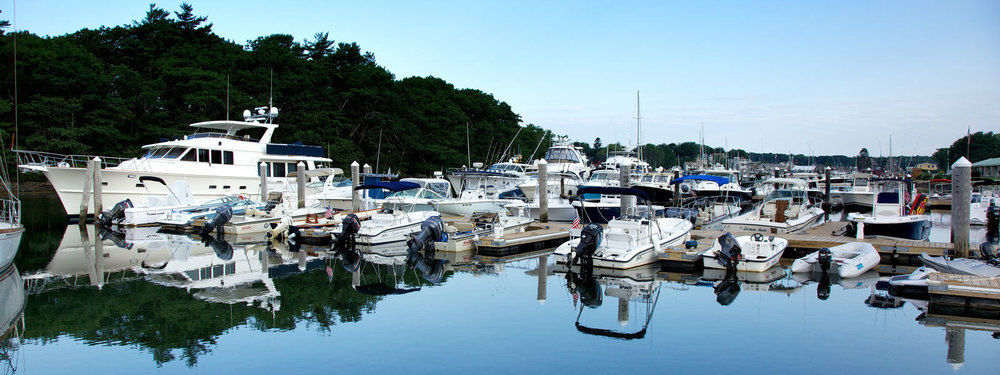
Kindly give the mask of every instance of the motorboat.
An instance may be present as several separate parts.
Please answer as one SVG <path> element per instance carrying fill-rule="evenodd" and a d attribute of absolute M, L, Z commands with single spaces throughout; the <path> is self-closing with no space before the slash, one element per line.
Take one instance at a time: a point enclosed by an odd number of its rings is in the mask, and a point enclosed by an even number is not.
<path fill-rule="evenodd" d="M 681 183 L 685 183 L 690 187 L 690 191 L 697 197 L 719 196 L 730 196 L 737 197 L 742 200 L 750 200 L 753 194 L 751 190 L 743 189 L 740 184 L 740 176 L 739 171 L 723 169 L 708 169 L 697 175 L 686 175 L 671 181 L 672 184 Z"/>
<path fill-rule="evenodd" d="M 175 181 L 174 185 L 168 188 L 168 195 L 161 197 L 149 196 L 146 203 L 134 204 L 130 199 L 118 203 L 108 211 L 102 213 L 99 219 L 104 226 L 116 224 L 127 226 L 139 226 L 154 225 L 160 220 L 166 217 L 171 211 L 198 206 L 206 202 L 196 202 L 185 181 Z M 159 180 L 155 177 L 143 176 L 139 180 Z"/>
<path fill-rule="evenodd" d="M 886 279 L 885 283 L 879 282 L 883 289 L 887 289 L 891 295 L 898 296 L 910 296 L 927 298 L 928 290 L 928 278 L 930 274 L 939 272 L 936 269 L 924 266 L 916 269 L 909 274 L 892 276 Z"/>
<path fill-rule="evenodd" d="M 734 232 L 756 232 L 776 234 L 788 234 L 801 232 L 810 227 L 821 218 L 824 212 L 807 194 L 805 181 L 799 179 L 774 178 L 765 180 L 764 184 L 776 186 L 775 190 L 770 193 L 766 198 L 747 213 L 739 216 L 721 221 L 725 231 Z"/>
<path fill-rule="evenodd" d="M 278 126 L 274 121 L 278 116 L 278 108 L 259 107 L 252 111 L 244 111 L 244 121 L 210 121 L 191 124 L 198 132 L 176 139 L 141 146 L 147 152 L 141 157 L 128 159 L 103 157 L 101 176 L 103 207 L 111 207 L 120 201 L 145 202 L 149 196 L 164 196 L 168 194 L 167 187 L 178 181 L 186 181 L 196 201 L 202 201 L 236 195 L 259 199 L 261 177 L 259 173 L 260 164 L 265 163 L 269 191 L 276 191 L 293 181 L 287 175 L 300 169 L 299 164 L 306 170 L 322 168 L 332 161 L 325 157 L 323 147 L 317 146 L 272 143 L 272 138 Z M 94 156 L 64 155 L 32 151 L 16 150 L 19 170 L 30 172 L 38 172 L 44 174 L 57 193 L 67 214 L 73 219 L 79 215 L 84 183 L 88 176 L 87 164 Z M 164 183 L 148 183 L 140 177 L 155 177 Z M 247 132 L 263 131 L 260 139 L 253 139 Z M 88 209 L 94 214 L 92 204 Z"/>
<path fill-rule="evenodd" d="M 945 257 L 931 256 L 925 253 L 921 253 L 920 259 L 924 266 L 942 273 L 946 273 L 987 277 L 1000 277 L 1000 267 L 995 263 L 991 263 L 983 260 L 966 258 L 959 258 L 949 259 Z"/>
<path fill-rule="evenodd" d="M 524 231 L 534 220 L 523 215 L 509 215 L 505 209 L 495 212 L 479 212 L 472 215 L 466 221 L 465 219 L 446 222 L 444 229 L 446 236 L 445 241 L 439 241 L 435 243 L 435 249 L 450 252 L 459 252 L 470 251 L 474 249 L 473 244 L 474 240 L 484 236 L 491 236 L 495 238 L 501 238 L 508 233 L 516 233 Z"/>
<path fill-rule="evenodd" d="M 652 203 L 657 204 L 666 204 L 673 201 L 674 197 L 673 185 L 671 183 L 674 174 L 668 172 L 651 172 L 641 176 L 638 182 L 631 187 L 644 192 L 649 196 Z"/>
<path fill-rule="evenodd" d="M 604 170 L 619 170 L 624 166 L 628 165 L 630 169 L 630 174 L 633 178 L 629 181 L 633 183 L 638 182 L 639 177 L 652 171 L 648 162 L 642 160 L 637 156 L 635 152 L 622 150 L 611 152 L 601 166 Z M 593 178 L 593 171 L 591 176 Z"/>
<path fill-rule="evenodd" d="M 549 221 L 562 222 L 572 222 L 580 217 L 578 207 L 574 206 L 572 201 L 566 198 L 555 196 L 548 196 L 548 217 Z M 536 220 L 540 219 L 540 204 L 537 199 L 531 202 L 511 202 L 504 207 L 509 211 L 516 212 L 523 209 L 529 217 Z"/>
<path fill-rule="evenodd" d="M 918 210 L 920 199 L 926 200 L 925 196 L 920 194 L 913 200 L 914 204 L 907 204 L 910 196 L 909 180 L 894 178 L 872 179 L 876 196 L 872 212 L 867 214 L 857 213 L 849 213 L 846 235 L 861 238 L 865 236 L 883 236 L 913 240 L 927 240 L 929 236 L 932 225 L 930 218 Z"/>
<path fill-rule="evenodd" d="M 384 206 L 375 213 L 371 214 L 369 220 L 362 222 L 356 237 L 357 244 L 373 246 L 406 241 L 409 235 L 420 231 L 421 224 L 428 218 L 441 216 L 439 212 L 432 210 L 416 210 L 412 207 L 400 207 L 396 209 Z M 357 186 L 355 190 L 381 189 L 394 193 L 420 188 L 415 182 L 399 181 L 397 182 L 381 182 Z"/>
<path fill-rule="evenodd" d="M 735 237 L 731 233 L 726 233 L 715 240 L 710 248 L 703 253 L 703 264 L 705 268 L 724 269 L 735 267 L 736 271 L 764 272 L 777 264 L 788 244 L 787 239 L 771 236 L 766 236 L 760 233 L 756 233 L 752 235 Z"/>
<path fill-rule="evenodd" d="M 656 217 L 648 204 L 648 197 L 642 192 L 634 189 L 607 187 L 586 187 L 577 191 L 580 195 L 589 193 L 628 196 L 647 201 L 647 209 L 644 214 L 640 213 L 633 204 L 627 207 L 625 214 L 610 220 L 605 227 L 595 223 L 588 223 L 581 229 L 570 229 L 570 240 L 559 246 L 554 252 L 557 262 L 573 264 L 576 260 L 595 267 L 627 269 L 658 262 L 658 254 L 668 247 L 679 246 L 690 239 L 690 232 L 693 226 L 688 220 Z"/>
<path fill-rule="evenodd" d="M 238 215 L 243 213 L 248 209 L 261 209 L 265 206 L 257 203 L 245 196 L 229 196 L 212 200 L 201 205 L 192 207 L 172 210 L 166 217 L 156 222 L 165 229 L 182 229 L 190 227 L 195 220 L 210 220 L 215 217 L 217 210 L 223 207 L 228 207 L 233 215 Z"/>
<path fill-rule="evenodd" d="M 589 196 L 597 196 L 597 199 L 588 199 L 584 197 L 582 200 L 571 201 L 571 205 L 589 222 L 601 224 L 606 224 L 614 218 L 621 216 L 621 196 L 602 194 L 586 194 Z M 636 207 L 639 214 L 644 214 L 647 209 L 653 210 L 653 214 L 657 216 L 663 216 L 665 211 L 664 206 L 654 205 L 641 205 Z"/>
<path fill-rule="evenodd" d="M 989 210 L 1000 210 L 1000 194 L 994 190 L 987 190 L 983 189 L 971 194 L 970 213 L 970 224 L 983 226 L 987 225 L 989 214 L 988 215 Z"/>
<path fill-rule="evenodd" d="M 875 193 L 870 184 L 870 180 L 873 176 L 869 174 L 858 173 L 853 176 L 853 182 L 850 189 L 843 190 L 839 193 L 843 207 L 846 211 L 863 212 L 870 212 L 873 208 L 875 200 Z"/>
<path fill-rule="evenodd" d="M 468 191 L 480 191 L 484 190 L 495 191 L 497 198 L 506 199 L 519 199 L 527 197 L 517 186 L 528 181 L 527 173 L 532 172 L 534 167 L 528 164 L 518 163 L 515 159 L 507 162 L 496 163 L 485 169 L 481 169 L 483 163 L 474 163 L 473 168 L 465 168 L 449 170 L 446 177 L 449 181 L 456 195 L 461 197 Z"/>
<path fill-rule="evenodd" d="M 575 196 L 577 189 L 585 184 L 582 176 L 574 172 L 566 171 L 553 171 L 550 169 L 547 173 L 546 190 L 547 194 L 562 197 Z M 537 172 L 528 173 L 528 180 L 518 186 L 525 196 L 533 200 L 537 200 L 539 193 Z"/>
<path fill-rule="evenodd" d="M 411 188 L 392 192 L 385 197 L 381 202 L 381 207 L 396 210 L 431 211 L 436 210 L 437 203 L 450 199 L 451 186 L 449 181 L 441 178 L 405 178 L 400 180 L 398 186 L 403 186 L 403 184 L 410 184 Z"/>
<path fill-rule="evenodd" d="M 822 249 L 795 260 L 792 265 L 791 269 L 793 273 L 805 273 L 817 271 L 824 272 L 828 271 L 833 272 L 844 278 L 852 278 L 857 277 L 878 265 L 881 258 L 875 247 L 866 242 L 851 242 L 826 249 Z"/>
<path fill-rule="evenodd" d="M 547 151 L 544 158 L 548 166 L 548 172 L 550 175 L 560 172 L 566 172 L 578 176 L 581 180 L 589 178 L 590 170 L 589 161 L 582 148 L 572 145 L 568 137 L 563 136 L 556 139 Z M 534 195 L 522 189 L 525 195 L 529 197 Z M 537 170 L 537 160 L 534 166 Z"/>
<path fill-rule="evenodd" d="M 679 207 L 672 207 L 667 209 L 666 214 L 670 217 L 676 217 L 685 218 L 693 222 L 696 228 L 701 228 L 711 226 L 733 217 L 737 215 L 741 212 L 740 199 L 735 197 L 725 196 L 712 196 L 708 197 L 703 197 L 688 201 Z"/>

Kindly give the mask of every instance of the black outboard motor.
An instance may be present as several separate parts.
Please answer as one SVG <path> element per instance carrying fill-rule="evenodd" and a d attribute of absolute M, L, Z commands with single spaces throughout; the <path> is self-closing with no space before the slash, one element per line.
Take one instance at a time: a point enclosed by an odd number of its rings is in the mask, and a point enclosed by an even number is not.
<path fill-rule="evenodd" d="M 112 209 L 101 214 L 98 219 L 99 223 L 104 226 L 109 226 L 124 219 L 125 215 L 124 214 L 125 209 L 134 207 L 134 206 L 130 199 L 126 199 L 117 203 Z"/>
<path fill-rule="evenodd" d="M 340 258 L 342 267 L 349 273 L 353 273 L 359 269 L 363 259 L 361 255 L 356 251 L 352 248 L 343 248 L 340 250 L 338 250 L 337 256 Z"/>
<path fill-rule="evenodd" d="M 334 235 L 333 247 L 336 249 L 353 249 L 355 245 L 355 236 L 360 230 L 360 221 L 355 214 L 349 214 L 341 221 L 341 232 Z"/>
<path fill-rule="evenodd" d="M 997 262 L 996 255 L 997 257 L 996 250 L 993 244 L 986 242 L 981 243 L 979 248 L 980 252 L 980 258 L 985 261 L 993 263 Z"/>
<path fill-rule="evenodd" d="M 832 253 L 828 248 L 823 248 L 819 250 L 818 257 L 818 262 L 820 266 L 821 270 L 823 274 L 827 274 L 831 267 L 833 258 Z"/>
<path fill-rule="evenodd" d="M 575 264 L 577 260 L 581 260 L 586 265 L 592 265 L 592 258 L 601 240 L 603 229 L 599 224 L 593 223 L 587 223 L 581 231 L 581 238 L 575 250 L 574 249 L 575 255 L 570 261 L 569 266 L 571 267 Z"/>
<path fill-rule="evenodd" d="M 1000 233 L 1000 212 L 1000 206 L 992 202 L 987 209 L 987 220 L 986 225 L 988 238 L 997 238 Z"/>
<path fill-rule="evenodd" d="M 210 221 L 205 224 L 200 233 L 202 236 L 207 235 L 217 229 L 220 237 L 224 237 L 224 232 L 223 225 L 230 221 L 233 215 L 231 207 L 225 205 L 215 208 L 215 215 Z"/>
<path fill-rule="evenodd" d="M 734 262 L 732 268 L 727 268 L 726 275 L 720 283 L 714 287 L 714 292 L 717 297 L 717 303 L 723 306 L 726 306 L 732 303 L 741 291 L 741 288 L 737 276 Z"/>
<path fill-rule="evenodd" d="M 720 251 L 716 254 L 716 258 L 727 270 L 731 269 L 735 270 L 741 256 L 742 251 L 736 238 L 730 233 L 726 233 L 719 237 L 718 241 L 720 245 Z"/>
<path fill-rule="evenodd" d="M 602 305 L 603 301 L 603 294 L 600 285 L 590 272 L 582 272 L 579 275 L 570 270 L 566 275 L 568 288 L 571 294 L 578 294 L 581 303 L 585 306 L 591 308 L 596 308 Z"/>
<path fill-rule="evenodd" d="M 831 275 L 824 271 L 820 277 L 817 288 L 817 298 L 821 300 L 826 300 L 829 298 L 831 290 Z"/>
<path fill-rule="evenodd" d="M 443 222 L 440 217 L 435 216 L 427 219 L 421 224 L 421 231 L 415 235 L 411 235 L 407 241 L 408 251 L 410 253 L 418 252 L 422 250 L 433 250 L 433 242 L 444 240 Z"/>
<path fill-rule="evenodd" d="M 420 252 L 409 252 L 406 259 L 409 267 L 414 268 L 420 271 L 424 279 L 434 284 L 438 283 L 443 279 L 445 272 L 445 264 L 447 263 L 445 260 L 429 258 Z"/>

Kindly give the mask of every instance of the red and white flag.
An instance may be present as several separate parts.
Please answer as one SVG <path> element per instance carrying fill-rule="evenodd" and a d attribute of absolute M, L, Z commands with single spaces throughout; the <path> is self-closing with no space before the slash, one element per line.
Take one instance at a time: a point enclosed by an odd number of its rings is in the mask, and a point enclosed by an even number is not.
<path fill-rule="evenodd" d="M 579 228 L 580 222 L 580 220 L 578 216 L 577 218 L 575 218 L 572 225 L 572 229 L 576 229 Z"/>

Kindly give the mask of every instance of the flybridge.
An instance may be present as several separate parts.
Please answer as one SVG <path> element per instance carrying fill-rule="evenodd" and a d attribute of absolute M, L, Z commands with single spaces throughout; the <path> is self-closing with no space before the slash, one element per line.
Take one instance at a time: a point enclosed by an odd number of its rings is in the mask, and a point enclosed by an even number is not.
<path fill-rule="evenodd" d="M 196 128 L 217 130 L 225 132 L 224 134 L 212 133 L 203 133 L 186 136 L 186 139 L 190 139 L 208 137 L 214 137 L 245 141 L 264 143 L 270 143 L 274 130 L 279 126 L 274 123 L 274 119 L 278 117 L 278 108 L 274 107 L 258 107 L 253 110 L 244 110 L 243 115 L 244 121 L 234 121 L 230 120 L 218 121 L 208 121 L 191 124 L 191 126 Z M 258 141 L 247 136 L 240 137 L 236 135 L 238 132 L 249 129 L 265 129 L 264 133 Z"/>

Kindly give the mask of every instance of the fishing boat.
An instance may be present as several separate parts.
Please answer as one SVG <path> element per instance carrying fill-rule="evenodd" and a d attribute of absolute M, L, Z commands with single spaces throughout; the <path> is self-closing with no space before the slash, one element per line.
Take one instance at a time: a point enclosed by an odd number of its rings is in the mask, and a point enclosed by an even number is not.
<path fill-rule="evenodd" d="M 198 132 L 175 139 L 141 146 L 146 152 L 142 157 L 127 159 L 102 156 L 101 182 L 104 208 L 128 199 L 134 202 L 145 202 L 149 196 L 163 196 L 168 194 L 167 187 L 178 181 L 186 181 L 196 201 L 202 201 L 234 195 L 242 195 L 259 200 L 260 185 L 259 164 L 265 163 L 269 191 L 277 191 L 295 180 L 287 177 L 288 173 L 296 171 L 300 162 L 308 170 L 325 167 L 331 160 L 324 157 L 324 148 L 317 146 L 272 143 L 272 138 L 278 125 L 273 122 L 278 116 L 278 108 L 259 107 L 253 111 L 244 111 L 244 121 L 210 121 L 191 124 Z M 94 156 L 64 155 L 33 151 L 16 150 L 21 171 L 43 173 L 58 194 L 66 213 L 72 218 L 79 216 L 84 184 L 88 174 L 87 164 Z M 151 180 L 139 180 L 144 176 L 157 178 L 164 183 L 146 183 Z M 248 132 L 263 131 L 260 139 L 252 139 Z"/>
<path fill-rule="evenodd" d="M 408 235 L 419 232 L 421 224 L 428 218 L 441 216 L 439 212 L 431 210 L 414 210 L 412 206 L 396 209 L 383 207 L 371 215 L 369 220 L 362 222 L 356 239 L 358 244 L 373 246 L 406 241 Z M 358 186 L 354 190 L 363 190 L 378 189 L 388 191 L 392 193 L 420 188 L 417 183 L 404 181 L 396 182 L 380 182 Z"/>
<path fill-rule="evenodd" d="M 764 184 L 774 185 L 775 189 L 766 198 L 747 213 L 739 216 L 722 221 L 723 230 L 734 232 L 754 232 L 778 234 L 788 234 L 801 232 L 808 228 L 818 221 L 824 212 L 821 208 L 814 204 L 813 200 L 806 194 L 806 183 L 801 179 L 773 178 L 765 181 Z"/>
<path fill-rule="evenodd" d="M 674 191 L 671 182 L 674 175 L 670 172 L 651 172 L 641 176 L 638 182 L 631 187 L 644 192 L 649 196 L 652 203 L 657 204 L 666 204 L 673 201 L 674 197 Z"/>
<path fill-rule="evenodd" d="M 865 242 L 852 242 L 817 251 L 795 260 L 792 265 L 791 269 L 793 273 L 803 273 L 819 271 L 824 272 L 828 271 L 833 272 L 844 278 L 852 278 L 857 277 L 878 265 L 881 258 L 874 246 Z"/>
<path fill-rule="evenodd" d="M 218 208 L 228 207 L 234 215 L 242 214 L 248 209 L 261 209 L 265 206 L 257 203 L 245 196 L 238 196 L 229 196 L 218 199 L 212 200 L 201 205 L 192 207 L 172 210 L 166 217 L 157 221 L 158 225 L 165 229 L 185 229 L 191 227 L 194 220 L 210 220 L 215 217 Z"/>
<path fill-rule="evenodd" d="M 482 163 L 474 163 L 473 168 L 450 169 L 446 176 L 457 196 L 461 197 L 468 191 L 480 191 L 487 190 L 496 192 L 496 197 L 503 199 L 521 199 L 526 196 L 517 186 L 528 181 L 527 173 L 531 172 L 536 168 L 529 164 L 518 163 L 515 159 L 507 162 L 496 163 L 483 170 Z"/>
<path fill-rule="evenodd" d="M 648 197 L 642 192 L 634 189 L 606 187 L 588 187 L 579 189 L 578 194 L 590 193 L 629 196 L 646 201 L 647 207 L 645 213 L 640 213 L 635 204 L 629 206 L 624 214 L 609 221 L 605 229 L 600 224 L 588 223 L 581 229 L 570 230 L 571 239 L 557 248 L 554 253 L 559 262 L 572 264 L 578 260 L 595 267 L 627 269 L 658 262 L 658 253 L 671 246 L 679 246 L 690 239 L 691 222 L 681 219 L 656 217 L 648 203 Z"/>
<path fill-rule="evenodd" d="M 867 214 L 857 213 L 849 213 L 846 235 L 861 238 L 865 236 L 883 236 L 913 240 L 927 240 L 929 236 L 932 225 L 930 218 L 926 215 L 922 215 L 921 200 L 926 201 L 926 197 L 920 194 L 914 199 L 912 204 L 907 204 L 910 196 L 910 180 L 894 178 L 872 179 L 874 185 L 875 201 L 872 212 Z"/>
<path fill-rule="evenodd" d="M 725 269 L 732 267 L 731 262 L 735 261 L 735 267 L 736 271 L 764 272 L 777 264 L 789 242 L 785 239 L 756 233 L 752 235 L 735 237 L 729 232 L 714 241 L 712 246 L 702 254 L 704 268 Z"/>
<path fill-rule="evenodd" d="M 848 211 L 868 212 L 872 210 L 874 203 L 875 193 L 871 188 L 869 180 L 872 178 L 872 174 L 860 173 L 856 173 L 853 177 L 853 182 L 850 188 L 844 190 L 839 193 L 844 209 Z"/>

